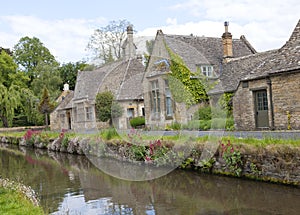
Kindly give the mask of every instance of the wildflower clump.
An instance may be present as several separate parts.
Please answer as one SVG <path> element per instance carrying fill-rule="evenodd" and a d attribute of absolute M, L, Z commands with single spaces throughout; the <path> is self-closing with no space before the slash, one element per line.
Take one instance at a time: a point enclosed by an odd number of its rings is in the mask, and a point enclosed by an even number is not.
<path fill-rule="evenodd" d="M 228 140 L 227 144 L 224 144 L 220 141 L 221 150 L 220 155 L 224 160 L 226 164 L 226 166 L 233 175 L 236 176 L 240 177 L 242 172 L 242 165 L 243 167 L 242 157 L 238 147 L 235 147 L 235 146 L 231 144 L 230 140 Z"/>

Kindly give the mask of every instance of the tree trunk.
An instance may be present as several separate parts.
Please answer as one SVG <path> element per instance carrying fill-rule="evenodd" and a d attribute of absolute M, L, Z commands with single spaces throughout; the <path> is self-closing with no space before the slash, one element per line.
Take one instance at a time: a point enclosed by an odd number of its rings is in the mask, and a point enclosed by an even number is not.
<path fill-rule="evenodd" d="M 48 127 L 48 113 L 45 113 L 45 123 L 47 129 Z"/>
<path fill-rule="evenodd" d="M 8 125 L 8 121 L 6 117 L 5 116 L 1 116 L 2 124 L 3 122 L 3 127 L 7 127 L 6 128 L 10 125 Z"/>

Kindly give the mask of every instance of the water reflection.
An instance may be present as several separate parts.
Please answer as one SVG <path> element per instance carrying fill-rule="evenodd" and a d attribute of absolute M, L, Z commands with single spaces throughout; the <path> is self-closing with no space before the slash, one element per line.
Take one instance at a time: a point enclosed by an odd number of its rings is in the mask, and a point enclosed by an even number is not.
<path fill-rule="evenodd" d="M 176 170 L 163 177 L 154 180 L 137 182 L 121 180 L 110 176 L 98 170 L 86 157 L 60 153 L 49 152 L 42 150 L 31 150 L 27 148 L 21 148 L 17 150 L 0 149 L 0 176 L 20 181 L 32 187 L 39 195 L 42 205 L 46 212 L 56 214 L 206 214 L 252 214 L 298 214 L 300 210 L 300 189 L 296 188 L 271 184 L 207 175 L 203 175 L 193 172 Z M 112 162 L 108 160 L 104 162 Z"/>

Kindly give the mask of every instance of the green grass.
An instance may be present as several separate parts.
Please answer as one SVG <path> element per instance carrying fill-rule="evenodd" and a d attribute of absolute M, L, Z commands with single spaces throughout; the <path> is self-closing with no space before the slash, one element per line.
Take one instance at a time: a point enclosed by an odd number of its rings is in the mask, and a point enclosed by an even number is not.
<path fill-rule="evenodd" d="M 34 206 L 32 202 L 26 198 L 23 194 L 15 190 L 8 189 L 1 187 L 0 188 L 0 214 L 5 215 L 13 215 L 11 214 L 18 215 L 24 215 L 22 214 L 31 215 L 37 215 L 44 214 L 44 213 L 41 207 Z"/>

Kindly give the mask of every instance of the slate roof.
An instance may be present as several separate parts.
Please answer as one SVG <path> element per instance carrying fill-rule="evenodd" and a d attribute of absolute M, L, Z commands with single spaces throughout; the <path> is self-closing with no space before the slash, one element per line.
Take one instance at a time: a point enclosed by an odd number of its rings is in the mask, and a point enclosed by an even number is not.
<path fill-rule="evenodd" d="M 119 61 L 108 64 L 107 64 L 93 71 L 79 71 L 78 73 L 75 87 L 74 98 L 73 100 L 88 99 L 94 100 L 98 91 L 99 86 L 102 82 L 106 74 L 114 69 L 119 66 L 122 62 L 123 61 Z"/>
<path fill-rule="evenodd" d="M 221 71 L 221 66 L 223 59 L 223 49 L 222 38 L 208 37 L 185 36 L 181 35 L 165 35 L 165 41 L 169 48 L 170 48 L 182 58 L 191 71 L 197 71 L 196 65 L 203 64 L 214 65 L 214 72 L 219 75 Z M 233 57 L 239 57 L 248 55 L 256 53 L 255 49 L 254 49 L 243 35 L 240 39 L 233 39 Z"/>
<path fill-rule="evenodd" d="M 135 58 L 136 59 L 122 60 L 118 61 L 108 64 L 104 65 L 97 69 L 93 71 L 80 71 L 78 74 L 75 89 L 74 97 L 73 101 L 84 99 L 87 99 L 93 102 L 98 92 L 109 90 L 113 92 L 116 97 L 119 93 L 121 85 L 127 80 L 139 73 L 144 72 L 144 67 L 140 60 Z M 130 92 L 130 90 L 127 91 Z"/>
<path fill-rule="evenodd" d="M 222 72 L 220 78 L 220 82 L 216 85 L 214 89 L 209 92 L 209 94 L 215 94 L 225 92 L 232 92 L 236 90 L 241 80 L 250 80 L 262 78 L 279 73 L 300 69 L 300 20 L 299 20 L 290 38 L 282 48 L 259 53 L 254 54 L 247 56 L 233 59 L 229 62 L 223 65 Z"/>
<path fill-rule="evenodd" d="M 143 99 L 143 90 L 142 81 L 144 73 L 141 73 L 134 75 L 123 83 L 121 86 L 120 91 L 117 97 L 117 100 L 128 100 Z"/>
<path fill-rule="evenodd" d="M 55 110 L 63 110 L 72 108 L 72 106 L 71 102 L 74 95 L 74 91 L 69 91 L 69 93 L 67 94 L 56 108 Z"/>

